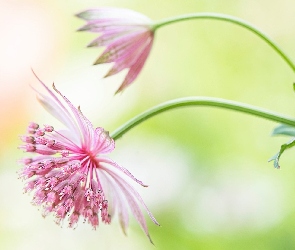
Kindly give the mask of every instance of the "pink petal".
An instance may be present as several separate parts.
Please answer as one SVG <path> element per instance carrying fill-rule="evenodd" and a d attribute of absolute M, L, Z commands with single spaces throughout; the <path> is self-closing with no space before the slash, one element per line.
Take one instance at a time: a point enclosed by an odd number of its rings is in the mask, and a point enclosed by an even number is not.
<path fill-rule="evenodd" d="M 77 14 L 76 16 L 83 19 L 87 21 L 103 19 L 107 19 L 120 18 L 135 21 L 147 22 L 151 22 L 151 20 L 142 14 L 132 10 L 123 8 L 118 8 L 105 7 L 101 8 L 95 9 L 90 9 Z"/>
<path fill-rule="evenodd" d="M 41 84 L 46 90 L 53 99 L 49 98 L 41 93 L 34 89 L 38 94 L 39 95 L 38 99 L 39 101 L 45 109 L 57 119 L 60 121 L 71 130 L 75 135 L 78 130 L 77 127 L 72 118 L 72 117 L 66 108 L 60 101 L 52 91 L 41 81 L 33 71 L 33 73 L 38 80 Z"/>
<path fill-rule="evenodd" d="M 107 158 L 104 158 L 101 157 L 97 158 L 97 159 L 99 163 L 103 162 L 101 163 L 106 163 L 111 165 L 125 174 L 133 180 L 139 184 L 144 187 L 148 187 L 147 185 L 143 184 L 143 182 L 134 177 L 128 170 L 123 167 L 119 165 L 115 162 Z M 105 166 L 103 167 L 107 169 Z M 101 167 L 101 164 L 100 165 Z"/>
<path fill-rule="evenodd" d="M 91 138 L 93 138 L 93 132 L 94 130 L 92 125 L 90 121 L 83 115 L 81 111 L 74 107 L 72 103 L 54 87 L 55 91 L 63 98 L 68 105 L 70 109 L 71 109 L 74 116 L 75 117 L 81 132 L 82 133 L 82 137 L 84 141 L 84 144 L 89 145 L 91 141 Z"/>
<path fill-rule="evenodd" d="M 126 205 L 123 199 L 121 190 L 118 186 L 113 183 L 114 181 L 112 178 L 103 171 L 100 172 L 100 173 L 102 177 L 104 177 L 106 180 L 108 185 L 111 186 L 111 191 L 113 199 L 113 206 L 118 210 L 117 212 L 119 217 L 119 221 L 122 229 L 125 235 L 127 234 L 126 230 L 129 223 L 129 219 L 128 210 Z"/>
<path fill-rule="evenodd" d="M 153 243 L 148 232 L 148 230 L 145 219 L 137 202 L 138 201 L 143 205 L 153 222 L 157 225 L 159 225 L 159 224 L 154 217 L 145 204 L 140 196 L 132 186 L 123 179 L 116 173 L 107 169 L 102 168 L 116 181 L 116 182 L 119 186 L 124 194 L 126 199 L 127 199 L 129 206 L 134 216 L 139 223 L 143 230 L 146 234 L 152 243 Z"/>
<path fill-rule="evenodd" d="M 146 24 L 134 24 L 134 22 L 130 21 L 123 20 L 121 19 L 117 19 L 119 20 L 114 20 L 108 21 L 110 20 L 102 21 L 93 21 L 89 22 L 85 25 L 78 29 L 78 31 L 87 31 L 95 33 L 104 33 L 109 30 L 113 30 L 117 28 L 117 27 L 121 27 L 125 29 L 125 30 L 129 30 L 135 28 L 142 28 L 149 29 L 149 26 Z"/>
<path fill-rule="evenodd" d="M 102 128 L 101 129 L 100 127 L 95 129 L 93 144 L 93 152 L 98 152 L 99 154 L 103 154 L 112 152 L 113 151 L 115 147 L 115 143 L 113 139 L 109 136 L 109 133 Z"/>
<path fill-rule="evenodd" d="M 127 48 L 125 49 L 123 54 L 116 60 L 115 59 L 115 63 L 108 73 L 104 76 L 107 77 L 113 75 L 121 71 L 126 68 L 130 68 L 141 56 L 142 52 L 143 53 L 147 46 L 146 44 L 149 43 L 149 39 L 146 35 L 150 33 L 144 33 L 143 36 L 138 36 L 138 38 L 134 40 L 134 45 L 129 47 L 127 50 Z"/>
<path fill-rule="evenodd" d="M 133 50 L 134 45 L 136 44 L 136 40 L 141 40 L 145 37 L 144 32 L 142 35 L 142 30 L 138 32 L 129 34 L 125 36 L 120 39 L 116 40 L 110 44 L 109 45 L 103 53 L 97 60 L 94 64 L 98 64 L 112 62 L 123 56 L 129 52 Z"/>
<path fill-rule="evenodd" d="M 152 45 L 152 38 L 150 38 L 150 40 L 146 46 L 143 50 L 142 54 L 138 58 L 130 68 L 130 69 L 123 82 L 119 88 L 116 93 L 120 92 L 133 82 L 140 72 L 143 67 L 146 60 L 150 52 Z"/>
<path fill-rule="evenodd" d="M 130 27 L 117 27 L 116 25 L 116 27 L 112 29 L 108 29 L 103 32 L 101 36 L 100 36 L 91 42 L 88 46 L 89 47 L 98 46 L 96 47 L 105 46 L 115 41 L 116 40 L 120 39 L 126 35 L 128 35 L 137 31 L 138 30 L 142 30 L 142 28 L 137 28 L 137 27 L 130 29 Z"/>

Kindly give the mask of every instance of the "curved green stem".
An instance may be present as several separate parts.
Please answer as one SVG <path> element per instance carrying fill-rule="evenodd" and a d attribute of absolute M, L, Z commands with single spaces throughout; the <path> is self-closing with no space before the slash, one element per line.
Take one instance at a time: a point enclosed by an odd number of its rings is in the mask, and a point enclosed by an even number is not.
<path fill-rule="evenodd" d="M 185 98 L 181 98 L 168 101 L 153 107 L 150 109 L 136 116 L 128 121 L 112 133 L 111 132 L 111 137 L 116 140 L 121 137 L 127 132 L 134 127 L 138 125 L 149 118 L 166 111 L 181 107 L 190 106 L 209 106 L 218 107 L 226 109 L 233 110 L 244 113 L 256 116 L 267 119 L 273 121 L 293 126 L 295 127 L 295 119 L 263 109 L 254 106 L 228 100 L 218 98 L 204 97 L 187 97 Z"/>
<path fill-rule="evenodd" d="M 177 22 L 193 19 L 213 19 L 225 21 L 233 23 L 241 26 L 249 30 L 257 35 L 261 38 L 273 48 L 285 61 L 291 68 L 295 73 L 295 65 L 289 57 L 284 53 L 282 49 L 265 34 L 259 30 L 251 24 L 242 19 L 232 16 L 223 14 L 215 13 L 209 13 L 204 12 L 206 13 L 197 13 L 187 14 L 170 18 L 165 19 L 161 21 L 155 22 L 152 27 L 153 30 L 156 30 L 161 27 L 170 24 Z"/>

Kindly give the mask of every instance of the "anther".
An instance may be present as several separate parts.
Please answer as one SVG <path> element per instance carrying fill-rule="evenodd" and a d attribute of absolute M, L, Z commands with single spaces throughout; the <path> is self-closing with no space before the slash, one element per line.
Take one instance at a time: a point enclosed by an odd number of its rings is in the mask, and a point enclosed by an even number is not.
<path fill-rule="evenodd" d="M 44 125 L 44 130 L 47 132 L 53 132 L 54 131 L 54 127 L 49 125 Z"/>
<path fill-rule="evenodd" d="M 49 140 L 46 145 L 46 146 L 50 148 L 54 146 L 55 144 L 55 140 Z"/>
<path fill-rule="evenodd" d="M 61 153 L 62 157 L 67 157 L 69 155 L 69 151 L 65 150 L 64 149 Z"/>
<path fill-rule="evenodd" d="M 49 140 L 43 137 L 37 137 L 36 139 L 35 137 L 35 142 L 38 144 L 46 145 L 48 141 Z"/>
<path fill-rule="evenodd" d="M 32 136 L 21 136 L 21 140 L 24 142 L 34 144 L 35 142 L 35 138 Z"/>
<path fill-rule="evenodd" d="M 32 128 L 29 128 L 28 126 L 27 132 L 30 134 L 35 134 L 36 130 Z"/>
<path fill-rule="evenodd" d="M 19 161 L 19 162 L 25 164 L 25 165 L 29 164 L 33 162 L 33 159 L 31 158 L 24 158 L 20 160 Z"/>
<path fill-rule="evenodd" d="M 37 149 L 36 148 L 35 146 L 31 144 L 27 144 L 26 146 L 25 144 L 25 148 L 27 152 L 33 152 Z"/>
<path fill-rule="evenodd" d="M 32 122 L 30 122 L 28 128 L 34 129 L 38 129 L 39 127 L 40 126 L 36 123 Z"/>
<path fill-rule="evenodd" d="M 37 129 L 35 133 L 36 133 L 37 136 L 43 136 L 45 133 L 43 129 Z"/>

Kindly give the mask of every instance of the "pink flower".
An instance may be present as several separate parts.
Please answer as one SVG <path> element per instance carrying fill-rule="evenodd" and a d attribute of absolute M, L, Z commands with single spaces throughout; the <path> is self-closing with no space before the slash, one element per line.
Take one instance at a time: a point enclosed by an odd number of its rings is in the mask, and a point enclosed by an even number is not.
<path fill-rule="evenodd" d="M 105 77 L 113 75 L 123 70 L 128 68 L 129 70 L 123 82 L 117 91 L 120 92 L 133 82 L 140 72 L 150 52 L 152 45 L 154 36 L 154 32 L 151 27 L 153 22 L 147 17 L 134 11 L 128 9 L 110 8 L 99 8 L 97 9 L 91 9 L 77 14 L 77 16 L 87 21 L 86 25 L 79 29 L 79 31 L 89 31 L 102 34 L 90 43 L 87 47 L 95 47 L 106 46 L 106 48 L 100 57 L 96 60 L 95 64 L 107 63 L 114 62 L 114 65 Z"/>
<path fill-rule="evenodd" d="M 25 192 L 34 191 L 33 204 L 43 206 L 43 217 L 53 212 L 57 224 L 61 224 L 68 214 L 69 227 L 75 227 L 80 217 L 84 218 L 95 230 L 100 220 L 108 225 L 111 221 L 111 216 L 116 208 L 124 234 L 128 225 L 128 206 L 136 219 L 146 234 L 150 238 L 147 227 L 140 205 L 145 209 L 154 223 L 159 225 L 144 203 L 137 191 L 125 180 L 128 178 L 145 187 L 143 183 L 134 177 L 129 171 L 103 155 L 112 152 L 115 147 L 115 142 L 102 127 L 94 128 L 90 121 L 82 114 L 81 110 L 74 107 L 72 103 L 53 86 L 56 94 L 49 89 L 45 84 L 38 79 L 50 96 L 47 96 L 38 92 L 38 101 L 54 116 L 67 127 L 67 130 L 56 130 L 50 125 L 39 126 L 37 123 L 31 122 L 27 130 L 28 134 L 20 137 L 24 144 L 19 147 L 32 155 L 19 161 L 24 166 L 19 173 L 21 178 L 27 180 L 24 188 Z"/>

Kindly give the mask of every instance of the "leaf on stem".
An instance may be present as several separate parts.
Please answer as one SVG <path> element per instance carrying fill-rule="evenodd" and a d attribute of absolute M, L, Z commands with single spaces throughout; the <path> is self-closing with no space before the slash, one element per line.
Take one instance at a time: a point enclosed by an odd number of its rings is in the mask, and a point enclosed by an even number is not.
<path fill-rule="evenodd" d="M 294 136 L 295 138 L 295 127 L 294 127 L 287 125 L 284 124 L 280 125 L 273 130 L 272 135 L 281 135 Z"/>
<path fill-rule="evenodd" d="M 292 140 L 287 143 L 286 143 L 282 145 L 281 146 L 280 151 L 270 159 L 268 160 L 270 161 L 274 161 L 274 167 L 278 169 L 280 169 L 279 160 L 281 156 L 285 150 L 290 148 L 294 146 L 295 146 L 295 138 L 292 139 Z"/>

